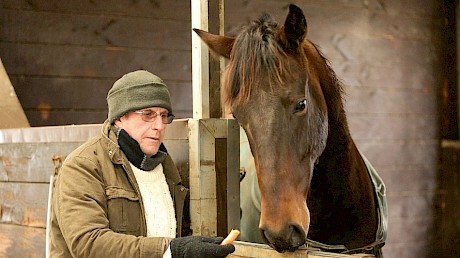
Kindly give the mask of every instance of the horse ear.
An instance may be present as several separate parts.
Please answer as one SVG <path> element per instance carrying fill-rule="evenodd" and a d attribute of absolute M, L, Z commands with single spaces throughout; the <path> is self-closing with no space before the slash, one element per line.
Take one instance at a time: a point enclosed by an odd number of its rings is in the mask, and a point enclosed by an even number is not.
<path fill-rule="evenodd" d="M 230 58 L 230 55 L 233 45 L 235 39 L 229 37 L 218 35 L 213 34 L 199 29 L 193 29 L 198 35 L 206 44 L 213 52 L 228 59 Z"/>
<path fill-rule="evenodd" d="M 298 6 L 291 4 L 289 7 L 289 12 L 287 16 L 286 20 L 284 24 L 284 32 L 287 40 L 286 45 L 289 48 L 298 48 L 306 36 L 307 32 L 307 22 L 302 10 Z"/>

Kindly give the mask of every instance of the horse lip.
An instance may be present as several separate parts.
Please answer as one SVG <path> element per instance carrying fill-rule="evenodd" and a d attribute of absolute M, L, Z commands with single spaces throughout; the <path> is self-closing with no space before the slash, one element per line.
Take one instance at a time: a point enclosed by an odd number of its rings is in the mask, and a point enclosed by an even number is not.
<path fill-rule="evenodd" d="M 298 248 L 300 246 L 291 246 L 288 248 L 287 249 L 282 247 L 283 246 L 278 246 L 272 243 L 269 243 L 269 247 L 270 246 L 278 252 L 280 253 L 291 252 L 295 252 Z"/>
<path fill-rule="evenodd" d="M 273 242 L 269 241 L 264 232 L 264 230 L 260 230 L 262 235 L 262 237 L 265 243 L 267 243 L 267 244 L 278 252 L 281 253 L 289 252 L 293 252 L 297 250 L 298 248 L 304 244 L 305 244 L 305 242 L 300 244 L 301 245 L 295 246 L 287 244 L 276 244 L 276 240 Z M 285 247 L 290 246 L 287 248 Z"/>

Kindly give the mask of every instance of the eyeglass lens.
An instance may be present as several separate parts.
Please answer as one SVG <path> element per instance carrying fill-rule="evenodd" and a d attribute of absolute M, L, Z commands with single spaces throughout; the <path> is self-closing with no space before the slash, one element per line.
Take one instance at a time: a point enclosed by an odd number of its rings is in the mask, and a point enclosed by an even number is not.
<path fill-rule="evenodd" d="M 143 120 L 147 122 L 152 122 L 158 117 L 156 116 L 160 116 L 162 121 L 164 124 L 168 124 L 172 122 L 174 118 L 174 115 L 166 113 L 159 113 L 152 111 L 146 110 L 144 111 L 140 111 L 137 113 L 141 114 Z"/>

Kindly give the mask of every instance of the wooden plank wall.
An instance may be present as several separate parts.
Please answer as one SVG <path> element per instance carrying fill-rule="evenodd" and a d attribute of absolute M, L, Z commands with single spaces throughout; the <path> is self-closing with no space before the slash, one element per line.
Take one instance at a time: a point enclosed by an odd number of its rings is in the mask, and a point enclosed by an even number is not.
<path fill-rule="evenodd" d="M 319 45 L 346 86 L 346 105 L 351 130 L 358 146 L 378 170 L 387 184 L 389 208 L 389 228 L 387 244 L 383 251 L 387 257 L 426 257 L 429 249 L 436 246 L 436 241 L 431 241 L 434 225 L 434 197 L 437 193 L 436 182 L 439 157 L 439 90 L 444 81 L 444 31 L 444 1 L 428 0 L 409 1 L 391 0 L 384 1 L 368 0 L 331 1 L 327 0 L 234 0 L 225 2 L 226 32 L 233 33 L 264 10 L 271 13 L 282 24 L 290 2 L 297 3 L 305 12 L 308 22 L 310 39 Z M 191 117 L 191 59 L 190 2 L 185 0 L 130 1 L 126 0 L 91 1 L 71 0 L 67 1 L 3 0 L 0 4 L 0 55 L 32 126 L 95 123 L 101 123 L 106 115 L 105 95 L 114 80 L 127 71 L 142 68 L 148 69 L 164 78 L 171 89 L 175 113 L 182 117 Z M 12 222 L 4 227 L 17 227 Z"/>
<path fill-rule="evenodd" d="M 177 0 L 159 1 L 114 1 L 82 1 L 78 0 L 66 1 L 27 1 L 5 0 L 0 2 L 0 54 L 28 118 L 32 126 L 96 123 L 102 123 L 107 115 L 105 96 L 115 80 L 125 73 L 137 69 L 147 69 L 163 78 L 172 92 L 174 111 L 178 117 L 191 117 L 191 54 L 190 1 Z"/>
<path fill-rule="evenodd" d="M 45 235 L 48 194 L 49 186 L 49 178 L 54 169 L 53 163 L 51 159 L 53 155 L 60 155 L 64 157 L 81 144 L 81 142 L 46 143 L 10 143 L 0 144 L 0 248 L 0 257 L 45 257 Z"/>

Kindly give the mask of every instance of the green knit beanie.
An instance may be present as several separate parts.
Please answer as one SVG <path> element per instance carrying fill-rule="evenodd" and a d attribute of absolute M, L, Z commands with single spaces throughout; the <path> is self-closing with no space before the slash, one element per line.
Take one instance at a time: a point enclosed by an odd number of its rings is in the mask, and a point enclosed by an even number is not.
<path fill-rule="evenodd" d="M 143 70 L 139 70 L 126 74 L 115 82 L 109 91 L 107 96 L 108 110 L 108 118 L 111 123 L 129 112 L 151 107 L 161 107 L 167 109 L 171 115 L 172 111 L 169 92 L 167 87 L 162 80 L 162 79 L 147 71 Z"/>

